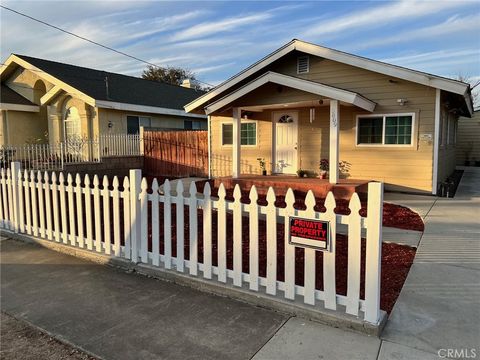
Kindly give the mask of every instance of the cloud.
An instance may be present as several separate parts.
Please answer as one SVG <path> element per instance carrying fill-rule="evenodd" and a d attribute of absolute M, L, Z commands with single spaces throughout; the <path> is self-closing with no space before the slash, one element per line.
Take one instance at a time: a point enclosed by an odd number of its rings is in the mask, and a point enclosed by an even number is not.
<path fill-rule="evenodd" d="M 463 17 L 455 16 L 448 19 L 444 22 L 430 26 L 406 31 L 390 36 L 384 36 L 380 38 L 364 42 L 352 48 L 363 49 L 382 46 L 383 45 L 390 45 L 394 43 L 410 42 L 413 38 L 416 41 L 427 38 L 437 38 L 444 35 L 451 35 L 460 32 L 469 32 L 473 29 L 478 28 L 478 24 L 480 24 L 480 15 L 472 15 Z"/>
<path fill-rule="evenodd" d="M 266 20 L 272 17 L 272 15 L 268 13 L 261 13 L 244 16 L 232 17 L 220 21 L 214 20 L 196 25 L 188 29 L 176 33 L 171 39 L 171 41 L 177 41 L 198 38 L 204 37 L 210 35 L 233 30 L 243 26 L 253 25 Z"/>
<path fill-rule="evenodd" d="M 353 12 L 343 16 L 333 15 L 331 20 L 322 21 L 305 32 L 305 35 L 309 37 L 315 37 L 327 35 L 346 35 L 345 30 L 358 30 L 362 28 L 370 29 L 387 24 L 404 20 L 410 20 L 440 12 L 454 7 L 458 7 L 464 4 L 472 4 L 467 2 L 441 1 L 417 1 L 403 0 L 399 2 L 389 3 L 387 5 L 377 6 L 364 10 Z"/>

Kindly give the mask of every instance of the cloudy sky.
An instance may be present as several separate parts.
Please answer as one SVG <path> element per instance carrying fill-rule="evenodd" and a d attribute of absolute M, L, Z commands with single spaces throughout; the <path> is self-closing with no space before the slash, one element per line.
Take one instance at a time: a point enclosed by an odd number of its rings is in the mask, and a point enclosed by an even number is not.
<path fill-rule="evenodd" d="M 349 52 L 436 74 L 453 77 L 459 74 L 480 79 L 480 1 L 423 1 L 407 0 L 395 2 L 377 1 L 331 1 L 299 2 L 277 1 L 208 2 L 200 1 L 151 2 L 128 1 L 9 1 L 1 0 L 1 4 L 93 40 L 156 64 L 186 67 L 195 72 L 200 80 L 212 84 L 217 84 L 294 38 L 305 40 Z M 22 17 L 0 8 L 1 32 L 0 56 L 3 62 L 11 52 L 138 76 L 146 65 Z"/>

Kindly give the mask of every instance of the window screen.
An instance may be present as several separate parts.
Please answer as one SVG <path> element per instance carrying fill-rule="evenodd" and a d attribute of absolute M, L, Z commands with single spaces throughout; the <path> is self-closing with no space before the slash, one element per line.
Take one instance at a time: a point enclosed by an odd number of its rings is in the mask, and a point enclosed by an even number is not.
<path fill-rule="evenodd" d="M 382 144 L 383 121 L 383 117 L 368 117 L 366 118 L 359 118 L 358 121 L 357 144 Z"/>

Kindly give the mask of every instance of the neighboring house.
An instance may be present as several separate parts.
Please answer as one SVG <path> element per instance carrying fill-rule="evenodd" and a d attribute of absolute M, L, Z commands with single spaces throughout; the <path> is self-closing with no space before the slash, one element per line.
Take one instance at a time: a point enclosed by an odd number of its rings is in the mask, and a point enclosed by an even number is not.
<path fill-rule="evenodd" d="M 298 168 L 318 173 L 320 159 L 327 158 L 333 165 L 345 160 L 349 165 L 348 176 L 354 179 L 370 179 L 384 181 L 387 188 L 399 190 L 436 193 L 438 184 L 455 170 L 455 147 L 441 146 L 448 136 L 447 125 L 454 129 L 459 116 L 471 116 L 472 106 L 470 86 L 465 83 L 369 59 L 297 40 L 292 41 L 185 106 L 186 112 L 209 115 L 210 143 L 210 169 L 212 176 L 239 176 L 246 173 L 260 173 L 258 158 L 265 158 L 270 173 L 295 174 Z M 339 177 L 338 166 L 330 166 L 329 182 L 337 184 Z"/>
<path fill-rule="evenodd" d="M 471 118 L 467 118 L 461 117 L 458 122 L 458 129 L 456 133 L 456 147 L 457 165 L 464 166 L 462 165 L 473 166 L 480 166 L 480 109 L 477 109 Z"/>
<path fill-rule="evenodd" d="M 204 93 L 195 89 L 146 80 L 140 78 L 87 68 L 20 55 L 11 54 L 0 70 L 1 88 L 1 110 L 0 145 L 19 145 L 33 142 L 46 141 L 52 143 L 79 138 L 93 139 L 102 134 L 138 134 L 140 126 L 167 129 L 206 129 L 206 115 L 186 114 L 182 106 Z"/>

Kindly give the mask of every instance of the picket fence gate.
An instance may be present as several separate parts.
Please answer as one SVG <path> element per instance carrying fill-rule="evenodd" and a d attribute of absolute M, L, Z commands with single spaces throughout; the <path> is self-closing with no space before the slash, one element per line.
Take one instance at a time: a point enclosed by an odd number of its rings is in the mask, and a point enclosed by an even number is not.
<path fill-rule="evenodd" d="M 274 190 L 270 188 L 267 194 L 267 205 L 259 205 L 256 187 L 252 187 L 249 194 L 250 204 L 242 203 L 240 187 L 235 187 L 232 201 L 227 201 L 224 185 L 220 185 L 217 198 L 212 196 L 210 186 L 207 182 L 202 193 L 198 193 L 194 181 L 186 191 L 180 180 L 174 190 L 166 179 L 162 190 L 155 178 L 149 191 L 146 178 L 142 179 L 141 170 L 132 170 L 122 183 L 115 177 L 112 183 L 105 176 L 101 184 L 96 174 L 92 182 L 87 174 L 83 181 L 78 174 L 74 178 L 70 173 L 68 176 L 21 170 L 18 161 L 8 169 L 0 169 L 0 228 L 117 257 L 128 259 L 135 263 L 143 263 L 238 287 L 245 285 L 252 291 L 280 297 L 314 306 L 322 302 L 327 309 L 342 311 L 360 318 L 369 323 L 378 324 L 380 315 L 381 232 L 382 228 L 383 184 L 373 182 L 368 185 L 368 216 L 363 218 L 359 213 L 361 202 L 356 192 L 349 202 L 350 215 L 343 215 L 334 213 L 336 204 L 333 194 L 329 193 L 324 204 L 326 212 L 315 212 L 316 201 L 312 191 L 308 192 L 305 199 L 306 210 L 294 209 L 295 196 L 290 188 L 285 197 L 286 208 L 276 207 Z M 323 290 L 315 289 L 316 264 L 315 249 L 304 248 L 304 286 L 295 284 L 295 246 L 288 243 L 289 220 L 290 216 L 329 221 L 331 234 L 331 250 L 323 253 Z M 337 294 L 335 268 L 336 224 L 348 224 L 348 275 L 346 296 Z M 361 229 L 367 229 L 366 246 L 364 299 L 360 299 L 361 273 Z M 227 268 L 227 216 L 233 216 L 233 268 Z M 259 235 L 266 235 L 266 277 L 259 276 Z M 277 280 L 277 241 L 284 241 L 284 281 Z M 247 255 L 242 252 L 242 222 L 246 216 L 249 220 L 249 250 Z M 203 263 L 198 259 L 199 217 L 203 223 Z M 172 251 L 172 216 L 173 204 L 175 209 L 176 232 L 176 257 Z M 215 231 L 217 236 L 217 266 L 212 263 L 212 235 Z M 242 256 L 248 256 L 249 273 L 242 272 Z M 284 227 L 284 238 L 277 239 L 277 223 Z M 265 234 L 259 234 L 259 221 L 266 221 Z M 189 258 L 185 259 L 184 248 L 187 241 L 189 245 Z M 213 229 L 212 220 L 216 211 L 217 226 Z M 160 254 L 160 240 L 163 236 L 164 252 Z M 188 237 L 184 236 L 184 225 L 188 225 Z M 188 212 L 188 223 L 185 224 L 184 210 Z M 163 204 L 163 218 L 160 212 L 160 204 Z M 151 234 L 151 251 L 148 245 Z M 161 220 L 164 231 L 160 233 Z M 338 305 L 345 306 L 343 311 Z"/>

